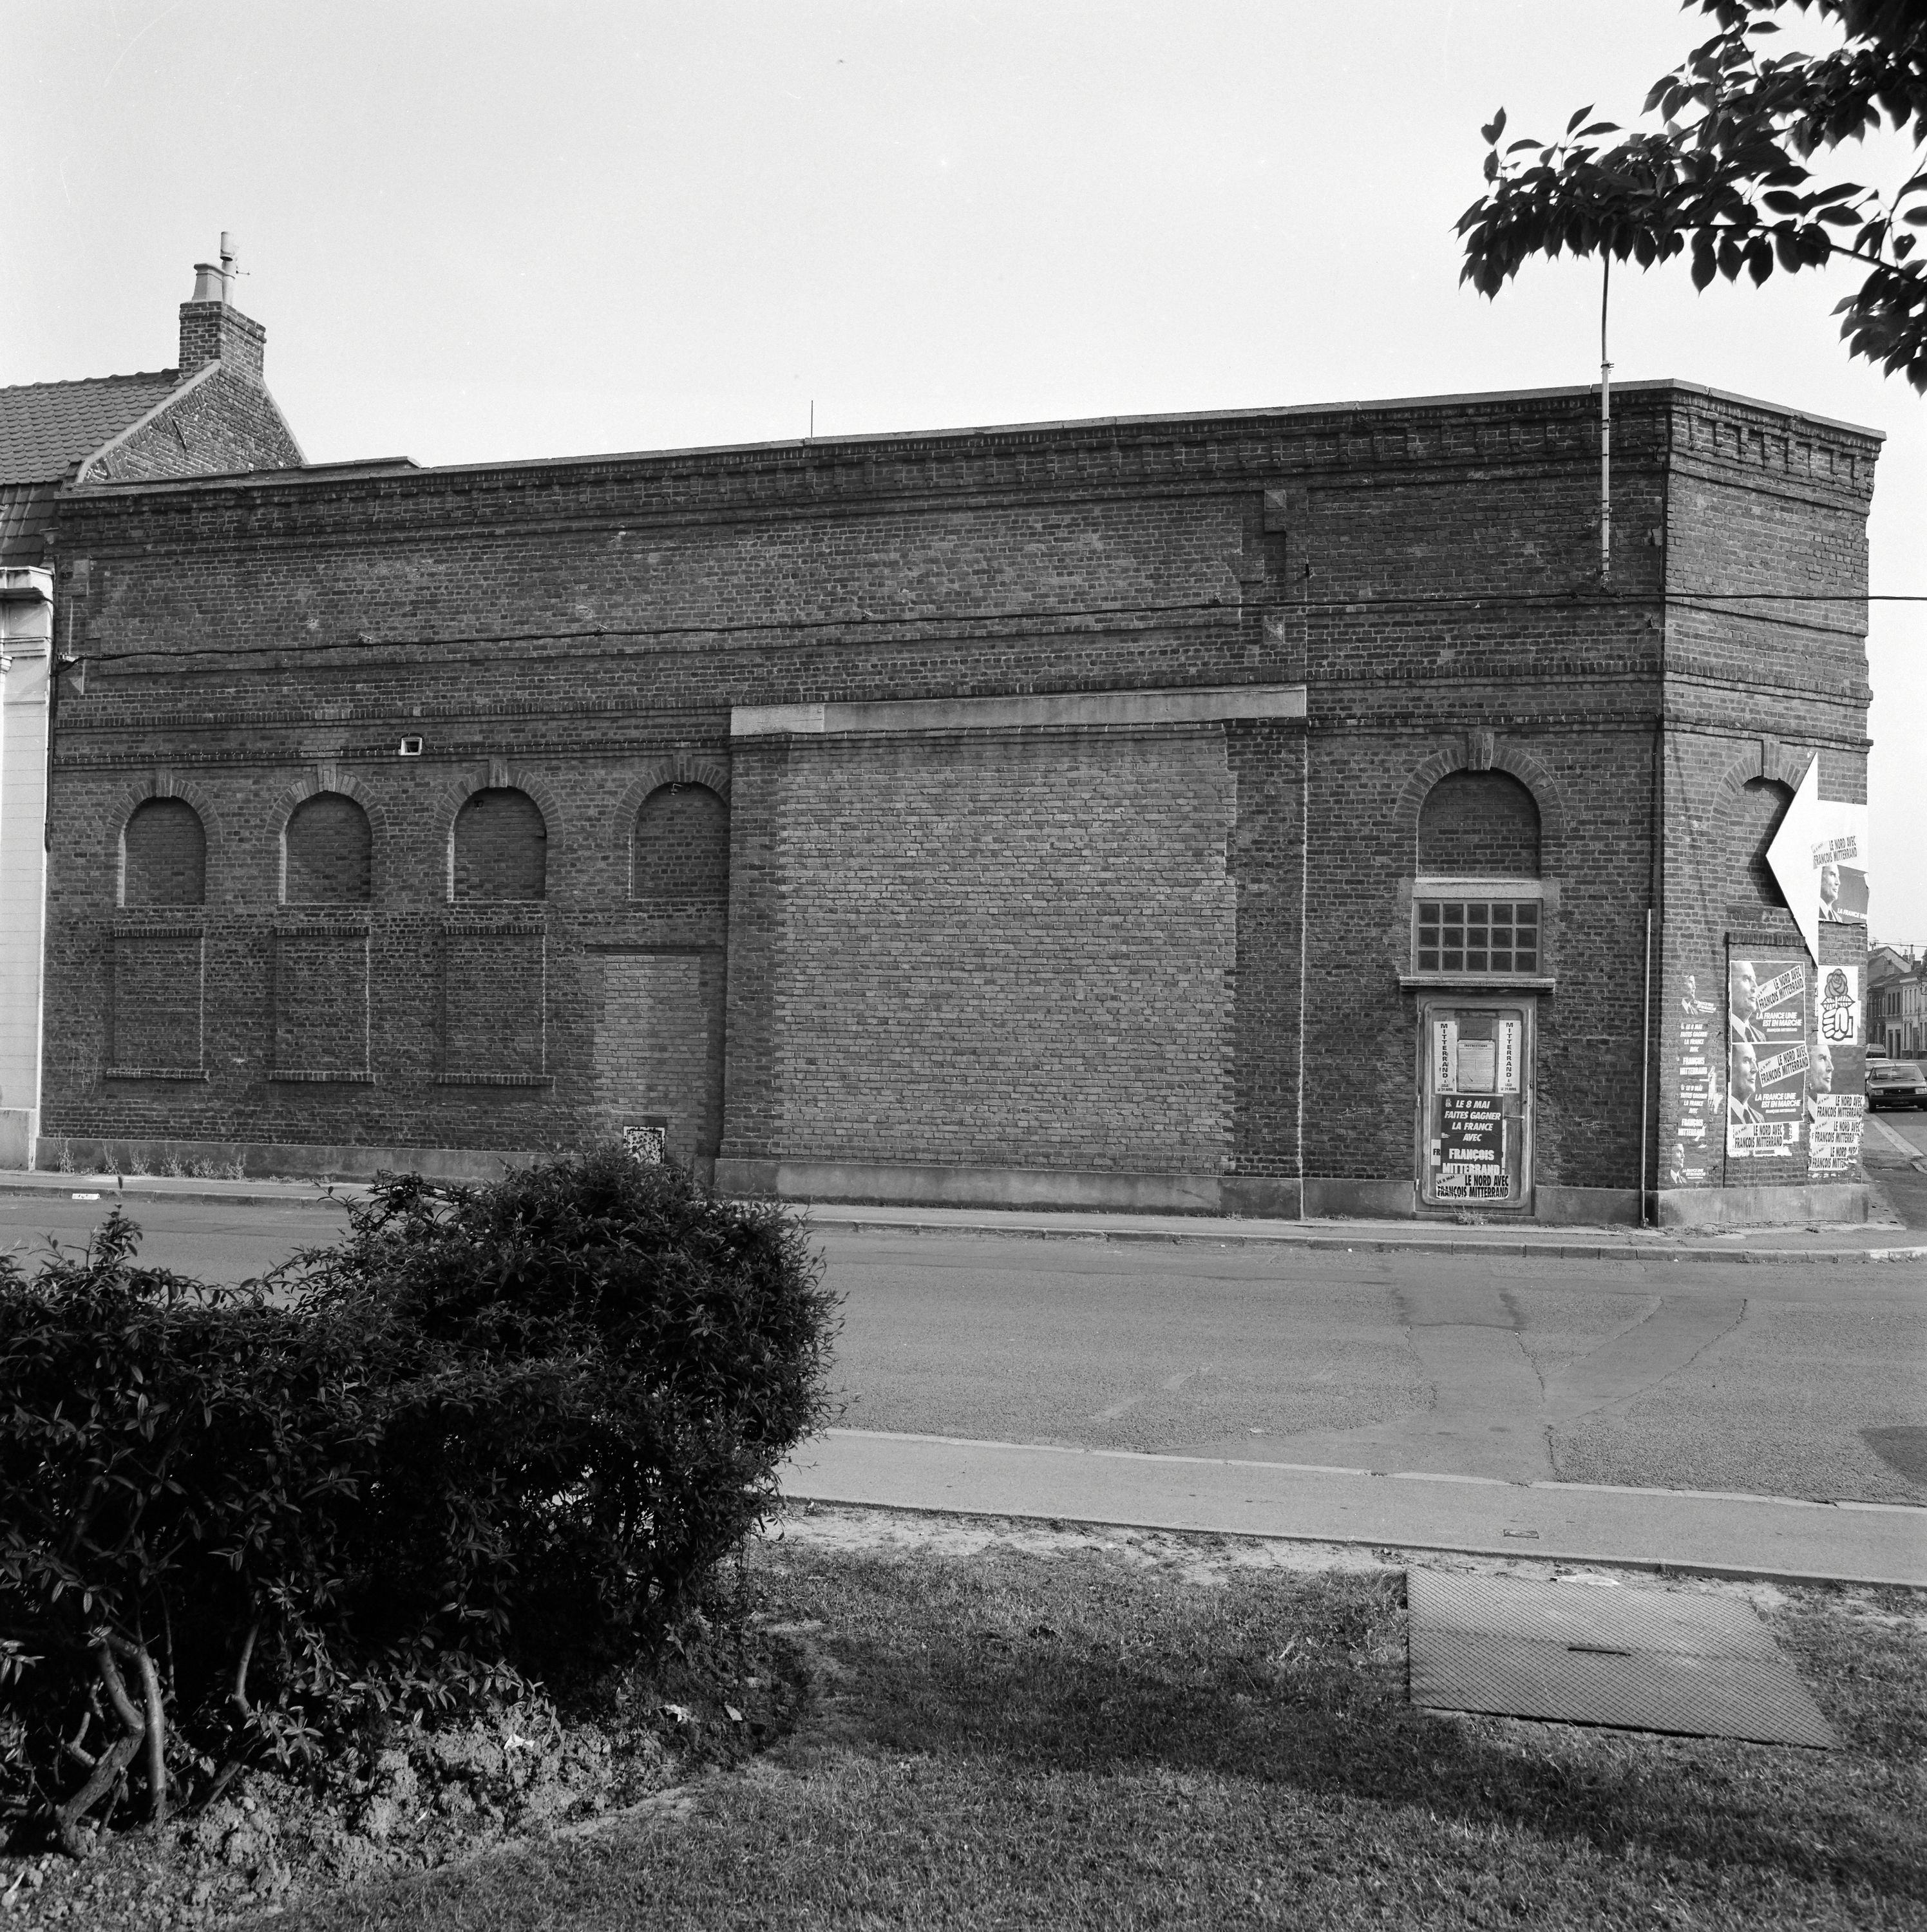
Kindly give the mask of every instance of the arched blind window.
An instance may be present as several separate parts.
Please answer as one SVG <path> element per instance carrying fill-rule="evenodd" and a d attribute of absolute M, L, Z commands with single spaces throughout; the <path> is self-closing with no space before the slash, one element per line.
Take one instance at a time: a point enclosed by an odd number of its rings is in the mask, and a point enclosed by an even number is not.
<path fill-rule="evenodd" d="M 131 815 L 124 831 L 121 903 L 129 907 L 200 905 L 205 901 L 206 839 L 200 818 L 192 806 L 179 798 L 155 798 L 143 802 Z"/>
<path fill-rule="evenodd" d="M 728 892 L 729 845 L 728 806 L 717 793 L 700 784 L 685 783 L 659 786 L 648 796 L 638 814 L 632 843 L 632 896 L 638 898 L 722 896 Z"/>
<path fill-rule="evenodd" d="M 460 808 L 454 830 L 452 896 L 457 902 L 538 901 L 545 898 L 547 833 L 542 813 L 525 792 L 511 788 L 490 788 L 475 793 Z"/>
<path fill-rule="evenodd" d="M 1426 796 L 1420 814 L 1417 871 L 1423 877 L 1537 878 L 1540 872 L 1540 818 L 1536 803 L 1529 790 L 1516 778 L 1499 771 L 1460 771 L 1442 778 Z"/>
<path fill-rule="evenodd" d="M 1784 907 L 1787 902 L 1767 861 L 1766 853 L 1793 796 L 1787 788 L 1774 781 L 1757 778 L 1746 782 L 1721 815 L 1720 836 L 1728 890 L 1736 904 L 1768 908 Z"/>
<path fill-rule="evenodd" d="M 284 902 L 290 904 L 365 902 L 371 896 L 371 832 L 367 815 L 357 802 L 341 793 L 324 792 L 303 802 L 290 817 L 285 833 Z"/>

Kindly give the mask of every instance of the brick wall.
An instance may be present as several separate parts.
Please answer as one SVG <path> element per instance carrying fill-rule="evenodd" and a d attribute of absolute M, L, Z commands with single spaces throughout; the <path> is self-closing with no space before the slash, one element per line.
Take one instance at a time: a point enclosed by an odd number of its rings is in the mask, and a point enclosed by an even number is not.
<path fill-rule="evenodd" d="M 1865 512 L 1871 460 L 1806 424 L 1777 425 L 1737 404 L 1694 412 L 1676 437 L 1665 540 L 1673 580 L 1714 596 L 1683 598 L 1666 613 L 1663 772 L 1665 920 L 1655 968 L 1658 1025 L 1655 1157 L 1664 1186 L 1686 1192 L 1722 1186 L 1802 1184 L 1809 1172 L 1806 1136 L 1790 1157 L 1735 1161 L 1726 1155 L 1727 968 L 1733 957 L 1805 958 L 1805 946 L 1763 859 L 1775 822 L 1812 758 L 1819 758 L 1820 796 L 1865 802 L 1867 697 L 1864 608 L 1852 601 L 1866 586 Z M 1865 961 L 1865 928 L 1821 925 L 1820 967 Z M 1832 1055 L 1835 1089 L 1852 1089 L 1863 1077 L 1863 1058 L 1857 1048 Z M 1811 1027 L 1815 970 L 1808 961 L 1806 992 Z M 1691 1102 L 1709 1074 L 1711 1102 Z M 1792 602 L 1805 591 L 1829 601 Z M 1778 593 L 1754 602 L 1746 590 Z"/>
<path fill-rule="evenodd" d="M 1220 732 L 1184 736 L 1060 735 L 830 741 L 797 752 L 779 809 L 785 928 L 776 1000 L 782 1151 L 836 1160 L 1215 1172 L 1230 1148 L 1229 1053 L 1236 908 L 1225 855 L 1235 800 Z"/>
<path fill-rule="evenodd" d="M 1300 1030 L 1304 904 L 1300 884 L 1305 863 L 1304 799 L 1306 742 L 1297 725 L 1280 721 L 1233 724 L 1225 728 L 1226 756 L 1237 803 L 1226 866 L 1235 893 L 1235 936 L 1232 1013 L 1230 1172 L 1257 1191 L 1237 1198 L 1260 1212 L 1289 1211 L 1295 1200 L 1263 1192 L 1264 1183 L 1295 1182 L 1299 1172 Z"/>
<path fill-rule="evenodd" d="M 284 1082 L 295 1076 L 346 1080 L 365 1076 L 369 1071 L 369 932 L 366 925 L 278 922 L 275 932 L 273 1078 Z"/>
<path fill-rule="evenodd" d="M 724 962 L 719 951 L 608 954 L 602 962 L 602 996 L 596 1022 L 595 1060 L 596 1094 L 606 1125 L 612 1128 L 660 1120 L 667 1126 L 666 1150 L 677 1160 L 714 1156 L 721 1138 L 722 1112 Z"/>
<path fill-rule="evenodd" d="M 1724 889 L 1724 910 L 1729 920 L 1738 924 L 1755 923 L 1760 912 L 1785 907 L 1787 902 L 1768 862 L 1767 850 L 1793 796 L 1790 788 L 1776 780 L 1755 778 L 1745 781 L 1728 799 L 1712 828 L 1711 848 L 1715 878 Z"/>
<path fill-rule="evenodd" d="M 299 466 L 300 448 L 270 394 L 260 383 L 224 368 L 189 391 L 133 435 L 89 466 L 90 481 L 104 483 L 188 478 L 213 474 Z"/>
<path fill-rule="evenodd" d="M 113 936 L 110 1058 L 119 1067 L 164 1076 L 199 1074 L 203 1067 L 204 958 L 203 934 L 198 926 L 150 923 L 144 926 L 119 926 Z"/>
<path fill-rule="evenodd" d="M 539 1082 L 546 1078 L 546 929 L 539 920 L 467 920 L 451 917 L 442 930 L 442 1079 L 483 1086 Z"/>

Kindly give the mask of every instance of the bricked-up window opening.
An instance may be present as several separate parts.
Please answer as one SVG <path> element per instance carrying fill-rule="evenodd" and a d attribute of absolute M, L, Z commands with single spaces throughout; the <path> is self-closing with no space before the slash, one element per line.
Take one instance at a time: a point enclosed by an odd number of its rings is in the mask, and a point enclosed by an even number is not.
<path fill-rule="evenodd" d="M 1793 796 L 1787 787 L 1772 780 L 1756 779 L 1748 782 L 1724 814 L 1722 844 L 1727 856 L 1727 874 L 1734 898 L 1742 904 L 1766 908 L 1784 907 L 1787 904 L 1766 856 Z"/>
<path fill-rule="evenodd" d="M 1540 814 L 1532 793 L 1521 782 L 1506 772 L 1463 771 L 1447 775 L 1431 789 L 1420 812 L 1417 872 L 1421 876 L 1445 878 L 1538 878 L 1540 874 Z"/>
<path fill-rule="evenodd" d="M 632 896 L 638 898 L 724 896 L 728 890 L 729 836 L 728 806 L 717 793 L 700 784 L 685 783 L 659 786 L 644 801 L 636 820 L 632 848 Z"/>
<path fill-rule="evenodd" d="M 465 802 L 457 816 L 454 831 L 452 897 L 458 902 L 540 901 L 545 897 L 547 829 L 540 809 L 527 794 L 512 788 L 494 788 L 478 791 Z"/>
<path fill-rule="evenodd" d="M 363 903 L 371 897 L 371 832 L 367 814 L 355 800 L 341 794 L 322 793 L 301 804 L 290 818 L 285 833 L 284 902 L 290 904 Z"/>
<path fill-rule="evenodd" d="M 179 798 L 151 799 L 137 808 L 128 821 L 124 832 L 121 903 L 126 907 L 199 906 L 205 902 L 206 840 L 200 818 L 192 806 Z"/>
<path fill-rule="evenodd" d="M 1415 966 L 1417 971 L 1537 973 L 1539 958 L 1540 907 L 1536 902 L 1421 900 L 1415 902 Z"/>

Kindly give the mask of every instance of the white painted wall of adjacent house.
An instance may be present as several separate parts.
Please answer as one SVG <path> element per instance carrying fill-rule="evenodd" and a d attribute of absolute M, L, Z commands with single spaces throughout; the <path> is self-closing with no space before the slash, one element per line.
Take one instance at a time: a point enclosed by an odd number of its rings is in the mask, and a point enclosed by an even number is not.
<path fill-rule="evenodd" d="M 52 574 L 41 568 L 0 569 L 0 1168 L 29 1167 L 38 1126 L 41 1041 L 50 672 L 53 636 Z"/>

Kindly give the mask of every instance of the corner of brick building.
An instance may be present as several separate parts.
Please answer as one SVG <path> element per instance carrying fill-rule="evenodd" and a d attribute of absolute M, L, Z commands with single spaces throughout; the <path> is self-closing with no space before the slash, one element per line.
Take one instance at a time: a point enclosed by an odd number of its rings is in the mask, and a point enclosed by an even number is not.
<path fill-rule="evenodd" d="M 1662 827 L 1658 897 L 1663 911 L 1655 955 L 1656 1170 L 1660 1219 L 1667 1223 L 1757 1220 L 1859 1220 L 1868 1212 L 1863 1174 L 1812 1176 L 1810 1142 L 1772 1162 L 1729 1155 L 1725 1130 L 1729 969 L 1740 958 L 1799 964 L 1806 975 L 1808 1035 L 1821 970 L 1839 964 L 1865 968 L 1866 926 L 1822 922 L 1819 959 L 1812 959 L 1762 854 L 1781 814 L 1815 758 L 1822 800 L 1865 803 L 1869 688 L 1866 658 L 1867 524 L 1880 440 L 1873 434 L 1706 392 L 1682 392 L 1672 412 L 1665 548 L 1668 594 L 1658 778 Z M 1858 1088 L 1865 1062 L 1859 1047 L 1836 1059 L 1836 1083 Z"/>

